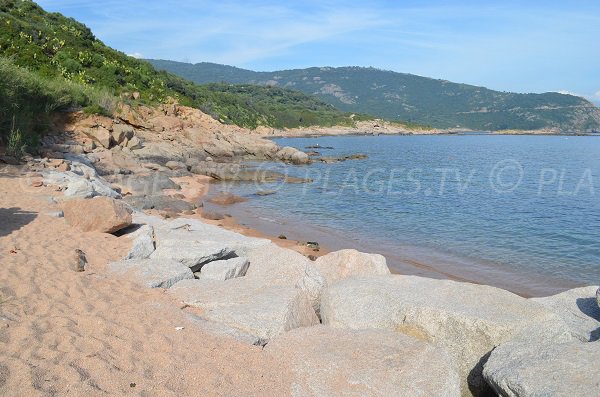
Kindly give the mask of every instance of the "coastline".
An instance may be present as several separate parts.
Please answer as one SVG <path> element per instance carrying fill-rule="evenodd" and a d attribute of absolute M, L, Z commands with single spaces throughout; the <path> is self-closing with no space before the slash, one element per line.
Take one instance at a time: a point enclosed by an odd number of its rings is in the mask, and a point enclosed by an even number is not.
<path fill-rule="evenodd" d="M 265 238 L 284 248 L 292 249 L 305 255 L 321 256 L 331 252 L 343 249 L 355 249 L 362 252 L 381 254 L 386 257 L 388 266 L 393 274 L 412 275 L 437 279 L 445 279 L 497 287 L 527 298 L 549 296 L 574 288 L 581 287 L 581 284 L 566 280 L 557 280 L 529 272 L 503 268 L 500 264 L 459 257 L 448 253 L 436 252 L 428 248 L 413 246 L 388 246 L 374 242 L 370 244 L 361 243 L 335 229 L 309 224 L 303 224 L 289 218 L 274 220 L 262 217 L 240 203 L 226 206 L 210 204 L 206 208 L 229 214 L 223 221 L 202 220 L 249 237 Z M 320 244 L 320 252 L 314 252 L 299 242 L 316 241 Z M 281 233 L 288 238 L 284 240 L 277 238 Z M 210 197 L 211 191 L 209 190 L 206 197 Z"/>
<path fill-rule="evenodd" d="M 240 204 L 222 208 L 233 216 L 211 221 L 202 216 L 213 208 L 208 202 L 212 190 L 210 177 L 170 171 L 156 164 L 136 170 L 136 180 L 153 182 L 155 195 L 197 203 L 198 209 L 176 211 L 167 207 L 133 214 L 123 233 L 81 232 L 65 216 L 68 197 L 76 183 L 106 183 L 93 168 L 69 159 L 73 171 L 64 171 L 65 161 L 42 160 L 44 171 L 33 165 L 29 172 L 9 174 L 1 179 L 2 207 L 9 220 L 0 227 L 0 241 L 9 260 L 2 271 L 9 286 L 1 288 L 3 307 L 0 316 L 8 325 L 1 329 L 11 342 L 6 354 L 10 376 L 2 387 L 22 391 L 23 376 L 17 376 L 29 363 L 53 374 L 48 388 L 84 394 L 100 388 L 109 394 L 125 394 L 133 388 L 163 394 L 191 395 L 195 394 L 264 395 L 265 390 L 286 396 L 298 381 L 298 363 L 291 359 L 307 352 L 306 346 L 325 346 L 317 343 L 327 336 L 325 355 L 315 356 L 315 362 L 348 363 L 354 369 L 358 344 L 369 350 L 404 337 L 407 343 L 428 347 L 431 342 L 432 362 L 439 362 L 442 353 L 452 374 L 453 395 L 465 395 L 489 388 L 479 363 L 493 350 L 518 339 L 523 326 L 553 326 L 571 342 L 579 335 L 587 341 L 597 327 L 596 315 L 587 321 L 579 313 L 597 313 L 596 286 L 550 297 L 546 305 L 491 286 L 451 282 L 452 272 L 432 277 L 391 276 L 381 257 L 357 252 L 313 262 L 294 252 L 222 229 L 227 228 L 257 236 L 271 236 L 270 240 L 296 250 L 295 236 L 307 236 L 308 226 L 295 223 L 289 230 L 288 240 L 277 239 L 237 215 Z M 243 257 L 251 264 L 242 275 L 223 280 L 202 279 L 209 266 L 204 262 L 199 276 L 192 269 L 207 249 L 214 249 L 216 244 L 221 258 L 228 258 L 227 251 L 233 251 L 233 260 Z M 352 316 L 371 316 L 380 312 L 384 323 L 374 317 L 374 330 L 358 331 L 354 324 L 338 326 L 332 321 L 339 312 Z M 83 270 L 67 270 L 80 248 L 84 248 L 88 261 Z M 434 269 L 429 262 L 417 260 L 407 264 L 424 275 Z M 568 316 L 578 315 L 575 332 L 552 309 L 555 300 L 559 306 L 554 310 Z M 61 346 L 56 360 L 47 360 L 55 340 L 71 341 Z M 128 257 L 150 238 L 150 255 Z M 594 303 L 594 312 L 570 308 L 583 300 Z M 431 368 L 427 361 L 425 370 L 407 374 L 407 383 L 412 383 Z M 318 236 L 321 254 L 338 248 Z M 100 215 L 98 208 L 77 214 L 82 218 Z M 29 391 L 34 394 L 38 373 L 32 372 Z M 162 176 L 176 181 L 179 189 L 162 188 L 170 185 Z M 400 346 L 397 357 L 413 356 Z M 364 367 L 380 364 L 367 357 Z M 412 363 L 393 364 L 401 371 Z M 277 347 L 286 346 L 290 354 L 281 354 Z M 350 238 L 351 247 L 365 251 Z M 148 177 L 143 169 L 158 169 Z M 79 199 L 92 207 L 95 200 Z M 390 362 L 387 357 L 381 368 L 389 368 Z M 229 260 L 211 259 L 209 265 Z M 236 382 L 220 382 L 225 378 L 236 378 Z M 175 379 L 176 383 L 164 383 L 162 379 Z M 128 370 L 114 372 L 115 365 Z M 116 183 L 109 187 L 124 192 Z M 554 346 L 554 339 L 541 346 Z M 131 368 L 131 359 L 140 364 Z M 90 376 L 81 380 L 81 371 Z M 390 318 L 393 331 L 386 327 Z M 424 314 L 410 318 L 415 311 Z M 197 357 L 210 357 L 209 363 Z M 569 306 L 561 308 L 566 298 Z"/>
<path fill-rule="evenodd" d="M 357 122 L 355 126 L 339 126 L 325 127 L 315 126 L 290 129 L 274 129 L 263 127 L 259 127 L 256 131 L 262 136 L 269 139 L 283 138 L 304 137 L 342 136 L 361 135 L 450 135 L 473 134 L 500 135 L 528 135 L 551 136 L 600 136 L 600 133 L 589 131 L 564 131 L 554 128 L 546 128 L 531 130 L 518 130 L 514 129 L 504 130 L 474 130 L 459 127 L 443 129 L 444 128 L 414 128 L 406 126 L 401 123 L 397 123 L 379 119 L 369 121 L 363 121 Z"/>

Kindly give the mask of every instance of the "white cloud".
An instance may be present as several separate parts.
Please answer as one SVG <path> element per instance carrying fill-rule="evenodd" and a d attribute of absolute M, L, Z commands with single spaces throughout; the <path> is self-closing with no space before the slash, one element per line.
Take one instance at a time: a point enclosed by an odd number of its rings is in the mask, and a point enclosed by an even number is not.
<path fill-rule="evenodd" d="M 600 91 L 598 91 L 594 94 L 594 98 L 599 99 L 600 99 Z"/>
<path fill-rule="evenodd" d="M 144 58 L 143 54 L 139 53 L 140 52 L 137 52 L 128 54 L 127 55 L 134 58 L 140 59 Z"/>

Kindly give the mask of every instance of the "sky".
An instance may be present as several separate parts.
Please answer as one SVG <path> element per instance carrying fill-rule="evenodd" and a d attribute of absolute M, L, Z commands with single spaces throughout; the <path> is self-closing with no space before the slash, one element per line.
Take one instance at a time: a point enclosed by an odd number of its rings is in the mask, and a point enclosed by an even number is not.
<path fill-rule="evenodd" d="M 405 1 L 349 1 L 331 0 L 283 1 L 261 0 L 231 1 L 177 0 L 38 0 L 39 4 L 48 11 L 60 12 L 87 24 L 99 39 L 114 48 L 134 56 L 188 62 L 215 62 L 260 71 L 269 71 L 317 66 L 367 66 L 482 86 L 502 91 L 527 92 L 560 91 L 583 96 L 600 104 L 600 0 L 473 1 L 469 0 Z"/>

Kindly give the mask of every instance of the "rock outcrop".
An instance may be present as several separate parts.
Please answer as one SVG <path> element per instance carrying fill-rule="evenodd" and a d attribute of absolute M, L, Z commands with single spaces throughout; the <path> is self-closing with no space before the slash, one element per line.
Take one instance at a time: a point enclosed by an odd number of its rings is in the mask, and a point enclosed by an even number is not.
<path fill-rule="evenodd" d="M 109 197 L 97 197 L 90 199 L 81 199 L 66 201 L 63 207 L 64 217 L 68 224 L 84 232 L 89 232 L 93 231 L 107 233 L 113 233 L 131 225 L 132 221 L 131 211 L 128 206 L 121 201 L 113 199 Z"/>
<path fill-rule="evenodd" d="M 283 161 L 290 162 L 294 164 L 307 164 L 311 161 L 307 154 L 292 147 L 284 147 L 279 150 L 275 155 L 276 158 Z"/>
<path fill-rule="evenodd" d="M 145 259 L 149 257 L 154 251 L 156 247 L 155 239 L 154 234 L 154 228 L 149 225 L 142 225 L 139 229 L 127 236 L 133 240 L 132 247 L 124 259 Z"/>
<path fill-rule="evenodd" d="M 195 272 L 199 271 L 204 264 L 217 260 L 226 258 L 234 254 L 234 249 L 226 244 L 209 241 L 210 242 L 200 241 L 183 241 L 176 239 L 158 240 L 158 246 L 151 256 L 152 259 L 163 260 L 171 259 L 183 264 Z"/>
<path fill-rule="evenodd" d="M 250 262 L 250 266 L 246 274 L 246 279 L 254 279 L 258 283 L 265 285 L 275 285 L 288 286 L 301 289 L 307 296 L 316 313 L 319 313 L 320 299 L 321 292 L 326 285 L 326 282 L 321 273 L 316 269 L 311 261 L 300 253 L 280 247 L 272 243 L 249 252 L 247 256 Z"/>
<path fill-rule="evenodd" d="M 446 352 L 427 343 L 408 336 L 395 334 L 389 331 L 336 329 L 324 325 L 293 330 L 283 335 L 274 338 L 265 348 L 265 353 L 276 356 L 290 364 L 293 373 L 292 396 L 423 396 L 432 397 L 436 396 L 453 397 L 460 395 L 460 380 L 453 361 Z"/>
<path fill-rule="evenodd" d="M 196 276 L 201 279 L 207 279 L 225 281 L 230 279 L 244 276 L 246 274 L 249 264 L 248 258 L 243 257 L 238 257 L 229 259 L 213 261 L 203 265 L 200 273 L 195 273 Z"/>
<path fill-rule="evenodd" d="M 133 281 L 142 286 L 149 288 L 169 288 L 179 281 L 186 279 L 193 279 L 193 273 L 188 267 L 174 260 L 140 259 L 141 260 L 132 259 L 110 263 L 108 266 L 108 270 L 120 276 L 130 277 Z"/>
<path fill-rule="evenodd" d="M 296 328 L 314 325 L 318 323 L 318 319 L 311 305 L 310 301 L 303 291 L 297 288 L 279 285 L 267 286 L 263 283 L 256 280 L 251 280 L 246 277 L 239 277 L 224 282 L 204 279 L 194 280 L 184 280 L 174 285 L 168 292 L 176 299 L 190 306 L 201 309 L 203 318 L 235 328 L 252 335 L 256 335 L 264 340 L 268 340 L 275 336 Z"/>
<path fill-rule="evenodd" d="M 355 276 L 385 275 L 390 274 L 389 268 L 387 266 L 385 257 L 378 254 L 371 254 L 363 253 L 353 249 L 344 249 L 346 250 L 335 251 L 318 258 L 313 264 L 321 273 L 330 285 L 342 279 Z"/>
<path fill-rule="evenodd" d="M 581 343 L 577 342 L 554 344 L 541 344 L 530 341 L 526 343 L 520 342 L 511 342 L 503 344 L 494 350 L 485 364 L 483 375 L 487 381 L 500 396 L 507 397 L 587 397 L 600 395 L 600 342 Z"/>
<path fill-rule="evenodd" d="M 594 341 L 600 339 L 600 307 L 597 306 L 596 295 L 597 287 L 585 287 L 572 289 L 556 295 L 542 298 L 532 298 L 531 300 L 536 302 L 544 306 L 549 310 L 553 312 L 567 324 L 573 336 L 582 341 Z"/>
<path fill-rule="evenodd" d="M 396 331 L 430 342 L 447 350 L 458 363 L 463 392 L 482 396 L 490 390 L 482 376 L 483 365 L 493 348 L 513 338 L 538 336 L 538 331 L 543 329 L 546 339 L 570 338 L 567 327 L 559 317 L 539 304 L 520 297 L 507 291 L 492 287 L 444 280 L 437 280 L 411 276 L 375 276 L 371 277 L 345 279 L 325 289 L 322 295 L 320 313 L 324 324 L 340 328 L 362 329 L 375 328 Z"/>

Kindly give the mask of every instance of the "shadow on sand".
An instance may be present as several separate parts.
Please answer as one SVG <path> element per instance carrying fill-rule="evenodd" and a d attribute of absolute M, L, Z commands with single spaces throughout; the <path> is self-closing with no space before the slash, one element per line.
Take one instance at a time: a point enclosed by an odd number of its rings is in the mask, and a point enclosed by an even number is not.
<path fill-rule="evenodd" d="M 24 211 L 22 209 L 15 207 L 10 208 L 0 208 L 0 238 L 11 234 L 12 232 L 17 230 L 31 222 L 37 217 L 37 213 L 34 212 Z"/>

